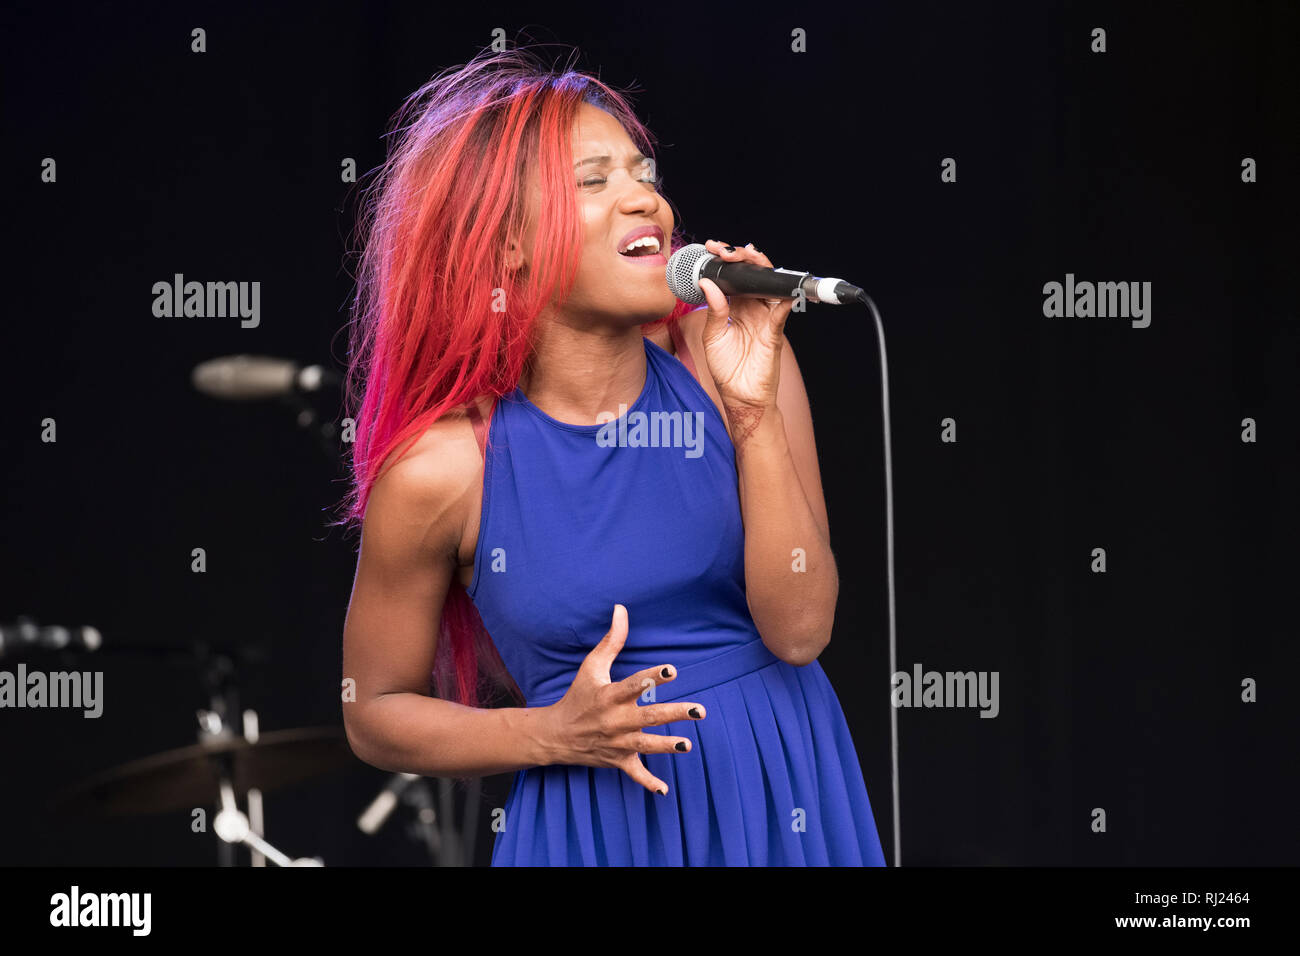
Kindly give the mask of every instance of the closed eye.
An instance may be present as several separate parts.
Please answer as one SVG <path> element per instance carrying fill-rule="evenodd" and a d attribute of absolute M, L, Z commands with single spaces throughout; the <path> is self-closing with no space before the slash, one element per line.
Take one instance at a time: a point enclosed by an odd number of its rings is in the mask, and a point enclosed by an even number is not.
<path fill-rule="evenodd" d="M 653 174 L 646 174 L 648 176 L 638 179 L 638 181 L 661 189 L 663 184 L 663 179 Z M 580 181 L 579 185 L 585 187 L 595 186 L 603 184 L 608 180 L 598 177 L 593 177 Z"/>

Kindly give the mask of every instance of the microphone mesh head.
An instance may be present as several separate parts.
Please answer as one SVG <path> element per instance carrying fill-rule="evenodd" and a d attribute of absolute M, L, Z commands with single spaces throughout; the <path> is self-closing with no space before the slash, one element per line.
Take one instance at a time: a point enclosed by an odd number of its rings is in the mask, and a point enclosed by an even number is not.
<path fill-rule="evenodd" d="M 707 300 L 705 295 L 698 283 L 698 267 L 703 259 L 711 256 L 703 244 L 693 243 L 679 249 L 670 256 L 666 268 L 666 277 L 669 288 L 678 299 L 689 304 L 696 305 L 704 304 Z"/>

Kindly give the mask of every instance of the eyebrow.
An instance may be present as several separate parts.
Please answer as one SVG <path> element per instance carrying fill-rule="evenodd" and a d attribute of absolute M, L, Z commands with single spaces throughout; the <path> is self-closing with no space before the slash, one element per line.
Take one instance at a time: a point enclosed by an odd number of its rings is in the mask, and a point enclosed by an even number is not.
<path fill-rule="evenodd" d="M 611 161 L 612 156 L 606 155 L 586 157 L 573 165 L 575 169 L 585 165 L 591 164 L 604 165 Z M 649 158 L 639 153 L 635 153 L 630 159 L 629 164 L 636 164 L 646 160 Z"/>

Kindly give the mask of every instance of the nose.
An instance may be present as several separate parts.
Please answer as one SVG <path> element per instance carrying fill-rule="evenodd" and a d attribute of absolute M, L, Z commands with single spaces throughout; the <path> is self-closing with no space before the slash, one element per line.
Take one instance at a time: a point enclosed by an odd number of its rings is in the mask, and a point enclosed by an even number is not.
<path fill-rule="evenodd" d="M 636 176 L 628 175 L 621 186 L 618 202 L 620 210 L 629 212 L 644 211 L 654 212 L 658 210 L 661 199 L 657 189 L 652 188 L 646 183 L 639 180 Z"/>

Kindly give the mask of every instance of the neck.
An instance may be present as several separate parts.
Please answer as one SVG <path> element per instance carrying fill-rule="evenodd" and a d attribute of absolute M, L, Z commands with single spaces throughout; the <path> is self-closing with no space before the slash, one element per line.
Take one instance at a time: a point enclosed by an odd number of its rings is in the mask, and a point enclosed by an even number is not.
<path fill-rule="evenodd" d="M 618 414 L 620 404 L 631 406 L 642 393 L 648 373 L 642 329 L 637 325 L 620 331 L 603 328 L 580 329 L 554 322 L 545 322 L 540 330 L 531 362 L 521 378 L 520 387 L 531 403 L 556 420 L 574 425 L 595 425 L 600 412 Z"/>

